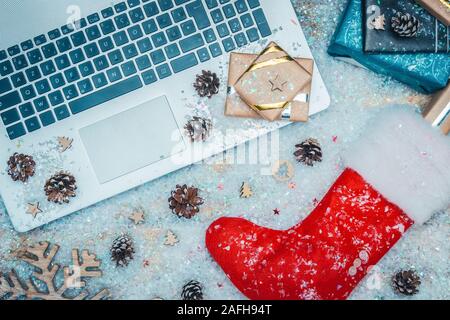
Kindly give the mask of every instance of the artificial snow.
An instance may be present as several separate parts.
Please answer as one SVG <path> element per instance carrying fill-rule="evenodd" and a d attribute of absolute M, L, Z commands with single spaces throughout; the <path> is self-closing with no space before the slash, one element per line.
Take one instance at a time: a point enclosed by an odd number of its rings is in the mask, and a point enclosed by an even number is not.
<path fill-rule="evenodd" d="M 203 283 L 205 299 L 240 299 L 244 298 L 210 257 L 204 245 L 205 231 L 212 222 L 222 216 L 241 216 L 263 226 L 280 229 L 287 229 L 307 216 L 343 170 L 341 155 L 350 148 L 351 143 L 366 131 L 366 125 L 380 113 L 379 109 L 390 104 L 408 104 L 412 110 L 427 103 L 427 98 L 392 80 L 336 60 L 327 55 L 326 50 L 346 1 L 303 0 L 294 1 L 301 23 L 332 98 L 332 103 L 329 109 L 312 117 L 307 124 L 296 123 L 280 131 L 280 159 L 286 159 L 295 164 L 295 177 L 289 182 L 279 182 L 269 175 L 262 175 L 260 170 L 267 169 L 267 165 L 231 165 L 215 164 L 216 157 L 205 164 L 196 164 L 98 204 L 26 234 L 19 234 L 13 229 L 3 204 L 0 200 L 0 271 L 5 272 L 15 267 L 20 275 L 29 274 L 29 269 L 12 254 L 19 246 L 47 240 L 62 246 L 56 258 L 60 264 L 70 263 L 70 248 L 87 249 L 97 254 L 102 261 L 103 277 L 88 281 L 88 289 L 93 292 L 97 289 L 107 287 L 115 299 L 179 299 L 183 285 L 194 279 Z M 422 226 L 413 226 L 351 294 L 350 299 L 450 299 L 450 240 L 450 211 L 444 209 Z M 167 200 L 172 189 L 181 182 L 199 187 L 205 202 L 199 215 L 191 220 L 180 219 L 170 212 Z M 294 145 L 310 137 L 318 139 L 322 145 L 324 156 L 323 162 L 312 168 L 296 164 L 293 154 Z M 127 268 L 116 268 L 109 256 L 109 249 L 113 240 L 124 232 L 133 237 L 136 251 L 135 258 Z M 411 297 L 398 296 L 390 287 L 391 278 L 398 270 L 411 268 L 417 270 L 422 280 L 419 293 Z M 218 129 L 237 128 L 243 122 L 253 125 L 255 134 L 266 122 L 226 118 Z M 215 98 L 202 101 L 214 117 L 223 115 L 223 106 Z M 136 226 L 128 218 L 137 207 L 145 210 L 145 223 Z M 239 198 L 239 190 L 244 180 L 252 186 L 253 196 L 248 199 Z M 176 234 L 180 242 L 172 247 L 163 245 L 168 229 Z M 224 85 L 227 73 L 225 66 L 219 71 Z M 198 105 L 194 97 L 187 99 L 187 105 Z M 275 207 L 281 210 L 280 216 L 272 214 Z M 226 88 L 223 84 L 221 94 L 225 94 Z M 316 293 L 312 292 L 306 298 L 314 297 Z"/>

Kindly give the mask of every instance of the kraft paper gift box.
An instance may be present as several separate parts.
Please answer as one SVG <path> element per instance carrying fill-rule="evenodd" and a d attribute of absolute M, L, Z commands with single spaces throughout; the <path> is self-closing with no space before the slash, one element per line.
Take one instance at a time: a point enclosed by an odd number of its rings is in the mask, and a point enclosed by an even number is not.
<path fill-rule="evenodd" d="M 228 80 L 228 93 L 225 108 L 225 115 L 230 116 L 248 118 L 262 118 L 259 114 L 248 106 L 240 97 L 234 89 L 235 84 L 242 74 L 246 71 L 257 56 L 256 54 L 236 53 L 231 53 L 230 58 Z M 296 122 L 306 122 L 309 118 L 309 101 L 312 82 L 307 83 L 295 98 L 297 103 L 293 106 L 284 110 L 278 120 L 288 120 Z M 313 59 L 299 58 L 294 59 L 313 77 L 314 62 Z"/>
<path fill-rule="evenodd" d="M 450 84 L 445 89 L 435 95 L 430 104 L 425 110 L 423 114 L 424 118 L 434 126 L 439 127 L 444 134 L 448 135 L 450 132 Z"/>
<path fill-rule="evenodd" d="M 442 22 L 448 26 L 450 26 L 450 1 L 448 0 L 416 0 L 417 4 L 418 3 L 425 8 L 433 15 Z"/>
<path fill-rule="evenodd" d="M 302 89 L 311 82 L 312 77 L 296 60 L 291 57 L 280 47 L 272 41 L 256 58 L 237 80 L 233 87 L 236 92 L 242 100 L 260 116 L 267 120 L 272 121 L 279 120 L 284 112 L 290 109 L 297 110 L 303 102 L 296 100 Z"/>

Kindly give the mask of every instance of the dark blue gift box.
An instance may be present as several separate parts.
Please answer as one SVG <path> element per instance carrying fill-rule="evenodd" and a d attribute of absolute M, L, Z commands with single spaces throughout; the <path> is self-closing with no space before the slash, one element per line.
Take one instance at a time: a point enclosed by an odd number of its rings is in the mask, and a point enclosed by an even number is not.
<path fill-rule="evenodd" d="M 363 30 L 362 25 L 363 17 L 361 0 L 350 0 L 328 49 L 328 53 L 333 56 L 353 60 L 359 64 L 375 72 L 389 76 L 410 86 L 418 91 L 425 93 L 432 93 L 445 87 L 450 77 L 450 54 L 375 54 L 368 55 L 363 52 Z"/>

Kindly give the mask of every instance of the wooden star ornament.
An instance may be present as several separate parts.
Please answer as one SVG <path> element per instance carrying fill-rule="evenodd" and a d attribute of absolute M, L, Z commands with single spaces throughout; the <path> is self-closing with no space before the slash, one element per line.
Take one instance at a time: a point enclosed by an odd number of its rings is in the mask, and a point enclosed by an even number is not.
<path fill-rule="evenodd" d="M 143 211 L 137 211 L 135 212 L 129 216 L 129 219 L 136 225 L 140 224 L 144 222 L 145 222 L 145 218 L 144 213 Z"/>
<path fill-rule="evenodd" d="M 40 203 L 38 202 L 34 203 L 28 203 L 27 205 L 27 209 L 26 213 L 32 215 L 35 219 L 38 214 L 43 212 L 40 207 Z"/>
<path fill-rule="evenodd" d="M 58 142 L 61 154 L 62 153 L 66 151 L 71 148 L 73 143 L 73 139 L 66 137 L 58 137 Z"/>
<path fill-rule="evenodd" d="M 271 85 L 271 91 L 273 92 L 278 91 L 283 92 L 284 87 L 287 83 L 287 81 L 282 81 L 279 76 L 278 74 L 273 80 L 269 80 L 269 81 Z"/>

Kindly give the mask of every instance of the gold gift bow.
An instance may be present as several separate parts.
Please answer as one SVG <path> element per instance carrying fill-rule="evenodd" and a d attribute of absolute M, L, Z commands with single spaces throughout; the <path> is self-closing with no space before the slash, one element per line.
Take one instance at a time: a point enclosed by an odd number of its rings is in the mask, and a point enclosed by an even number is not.
<path fill-rule="evenodd" d="M 448 0 L 439 0 L 441 3 L 449 9 L 450 9 L 450 1 Z"/>
<path fill-rule="evenodd" d="M 251 65 L 243 74 L 238 81 L 240 81 L 243 76 L 248 72 L 264 68 L 268 66 L 272 66 L 293 61 L 294 59 L 287 55 L 281 57 L 275 58 L 262 62 Z M 282 109 L 286 108 L 290 101 L 285 101 L 281 102 L 268 104 L 263 104 L 255 105 L 249 104 L 250 108 L 256 109 L 260 111 L 267 110 L 271 110 Z M 282 48 L 276 45 L 265 48 L 262 52 L 259 57 L 261 57 L 267 54 L 275 52 L 285 52 Z"/>

